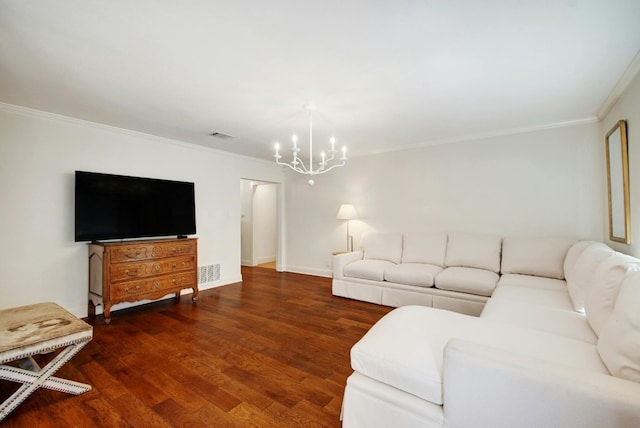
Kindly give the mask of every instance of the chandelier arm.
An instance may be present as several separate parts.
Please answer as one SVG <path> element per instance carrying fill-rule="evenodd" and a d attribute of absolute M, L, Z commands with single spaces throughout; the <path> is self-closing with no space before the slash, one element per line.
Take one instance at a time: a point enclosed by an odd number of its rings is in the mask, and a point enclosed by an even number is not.
<path fill-rule="evenodd" d="M 330 150 L 331 155 L 327 160 L 326 158 L 325 162 L 328 163 L 332 161 L 335 157 L 335 153 L 338 151 L 333 151 L 333 154 Z"/>
<path fill-rule="evenodd" d="M 318 174 L 322 174 L 330 171 L 335 168 L 344 166 L 346 164 L 346 160 L 343 160 L 342 163 L 333 165 L 326 169 L 322 170 L 319 172 L 316 173 Z"/>
<path fill-rule="evenodd" d="M 329 167 L 321 167 L 317 169 L 313 170 L 307 169 L 305 165 L 300 160 L 297 167 L 293 167 L 290 162 L 282 162 L 276 159 L 276 163 L 279 165 L 286 166 L 296 172 L 301 173 L 305 175 L 317 175 L 322 174 L 328 172 L 333 169 L 344 166 L 346 164 L 346 160 L 342 160 L 342 162 L 338 164 L 333 165 Z"/>
<path fill-rule="evenodd" d="M 298 172 L 305 174 L 309 174 L 309 171 L 305 165 L 303 161 L 298 158 L 298 164 L 296 168 L 294 169 Z"/>
<path fill-rule="evenodd" d="M 327 168 L 325 167 L 321 167 L 315 170 L 311 170 L 307 169 L 303 162 L 299 161 L 298 166 L 294 167 L 288 162 L 282 162 L 279 160 L 275 160 L 278 165 L 286 166 L 296 172 L 306 175 L 317 175 L 325 173 L 330 171 L 335 168 L 344 166 L 346 163 L 346 159 L 343 159 L 341 163 L 333 165 Z"/>
<path fill-rule="evenodd" d="M 306 169 L 303 169 L 298 166 L 294 166 L 289 162 L 282 162 L 278 159 L 276 159 L 276 163 L 279 165 L 286 166 L 293 170 L 294 171 L 300 173 L 307 174 Z M 300 160 L 298 164 L 298 165 L 302 165 L 304 168 L 304 165 Z"/>
<path fill-rule="evenodd" d="M 298 172 L 290 163 L 286 162 L 281 162 L 278 160 L 276 160 L 277 165 L 286 166 L 295 171 Z"/>
<path fill-rule="evenodd" d="M 279 160 L 281 159 L 276 159 L 276 164 L 286 166 L 295 171 L 307 175 L 315 175 L 330 171 L 335 168 L 340 167 L 345 165 L 347 159 L 341 157 L 341 163 L 329 166 L 328 164 L 333 160 L 334 156 L 331 156 L 329 159 L 325 160 L 324 165 L 320 164 L 317 170 L 307 168 L 305 164 L 299 157 L 295 156 L 293 160 L 297 160 L 297 165 L 293 167 L 292 162 L 283 162 Z"/>
<path fill-rule="evenodd" d="M 291 167 L 294 171 L 305 174 L 308 174 L 307 169 L 304 163 L 297 154 L 300 150 L 301 149 L 296 149 L 298 150 L 292 150 L 293 158 L 291 163 Z"/>

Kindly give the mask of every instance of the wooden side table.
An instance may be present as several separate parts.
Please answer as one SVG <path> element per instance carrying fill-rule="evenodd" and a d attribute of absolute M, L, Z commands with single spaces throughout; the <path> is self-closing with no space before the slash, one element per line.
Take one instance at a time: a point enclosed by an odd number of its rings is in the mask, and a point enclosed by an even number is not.
<path fill-rule="evenodd" d="M 0 311 L 0 379 L 14 381 L 23 385 L 0 405 L 0 422 L 4 418 L 38 388 L 46 388 L 77 395 L 90 390 L 90 385 L 51 376 L 57 371 L 86 345 L 92 340 L 93 327 L 77 318 L 55 303 L 39 303 Z M 41 368 L 31 356 L 51 352 L 63 348 L 47 365 Z M 4 364 L 14 361 L 14 365 Z"/>

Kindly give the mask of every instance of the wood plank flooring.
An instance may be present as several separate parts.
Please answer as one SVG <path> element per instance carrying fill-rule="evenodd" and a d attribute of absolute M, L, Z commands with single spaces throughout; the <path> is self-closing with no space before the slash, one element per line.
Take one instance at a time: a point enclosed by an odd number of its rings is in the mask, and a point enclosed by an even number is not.
<path fill-rule="evenodd" d="M 258 265 L 258 267 L 268 268 L 272 269 L 276 269 L 276 263 L 274 260 L 273 262 L 269 262 L 261 264 Z"/>
<path fill-rule="evenodd" d="M 315 427 L 338 427 L 342 398 L 346 379 L 350 374 L 349 349 L 375 322 L 392 309 L 380 306 L 331 296 L 331 279 L 275 271 L 258 267 L 242 269 L 243 283 L 202 291 L 200 300 L 193 305 L 188 295 L 177 301 L 172 299 L 112 313 L 112 324 L 105 325 L 101 316 L 88 320 L 94 327 L 94 340 L 58 372 L 57 376 L 91 384 L 94 390 L 79 396 L 39 389 L 5 419 L 3 427 Z M 16 384 L 0 380 L 0 400 L 4 400 L 17 388 Z"/>

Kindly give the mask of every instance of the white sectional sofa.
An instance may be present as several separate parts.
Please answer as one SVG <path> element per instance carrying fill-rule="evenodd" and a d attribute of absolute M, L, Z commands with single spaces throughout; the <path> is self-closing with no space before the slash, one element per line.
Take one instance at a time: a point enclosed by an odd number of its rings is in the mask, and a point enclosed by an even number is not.
<path fill-rule="evenodd" d="M 564 284 L 563 264 L 564 256 L 575 239 L 502 238 L 496 235 L 457 233 L 428 233 L 398 234 L 365 233 L 362 238 L 362 250 L 334 256 L 332 291 L 334 295 L 395 307 L 414 304 L 452 310 L 472 315 L 479 315 L 500 281 L 516 283 L 524 278 L 528 280 L 533 276 L 542 284 Z"/>
<path fill-rule="evenodd" d="M 343 401 L 343 427 L 640 427 L 640 260 L 618 253 L 601 243 L 581 241 L 564 247 L 566 240 L 506 238 L 502 241 L 501 274 L 489 298 L 479 317 L 431 307 L 411 305 L 395 309 L 380 320 L 351 350 L 351 363 L 354 373 L 348 378 Z M 435 287 L 420 287 L 433 290 L 432 297 L 439 296 L 438 277 L 456 259 L 445 254 L 441 272 L 435 274 Z M 345 288 L 352 292 L 362 285 L 370 286 L 377 281 L 363 282 L 346 279 L 359 287 Z M 363 262 L 376 259 L 365 256 L 370 243 L 366 242 Z M 381 295 L 368 290 L 369 301 Z M 476 290 L 475 286 L 458 287 L 465 290 Z M 345 275 L 354 273 L 344 265 Z"/>

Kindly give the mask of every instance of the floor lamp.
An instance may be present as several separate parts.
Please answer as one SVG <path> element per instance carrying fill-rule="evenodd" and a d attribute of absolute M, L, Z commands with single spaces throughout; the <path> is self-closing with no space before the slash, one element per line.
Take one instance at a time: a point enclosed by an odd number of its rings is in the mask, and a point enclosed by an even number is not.
<path fill-rule="evenodd" d="M 353 251 L 353 238 L 349 232 L 349 224 L 350 220 L 359 218 L 354 205 L 350 204 L 341 205 L 337 214 L 336 218 L 340 220 L 347 220 L 347 252 Z"/>

